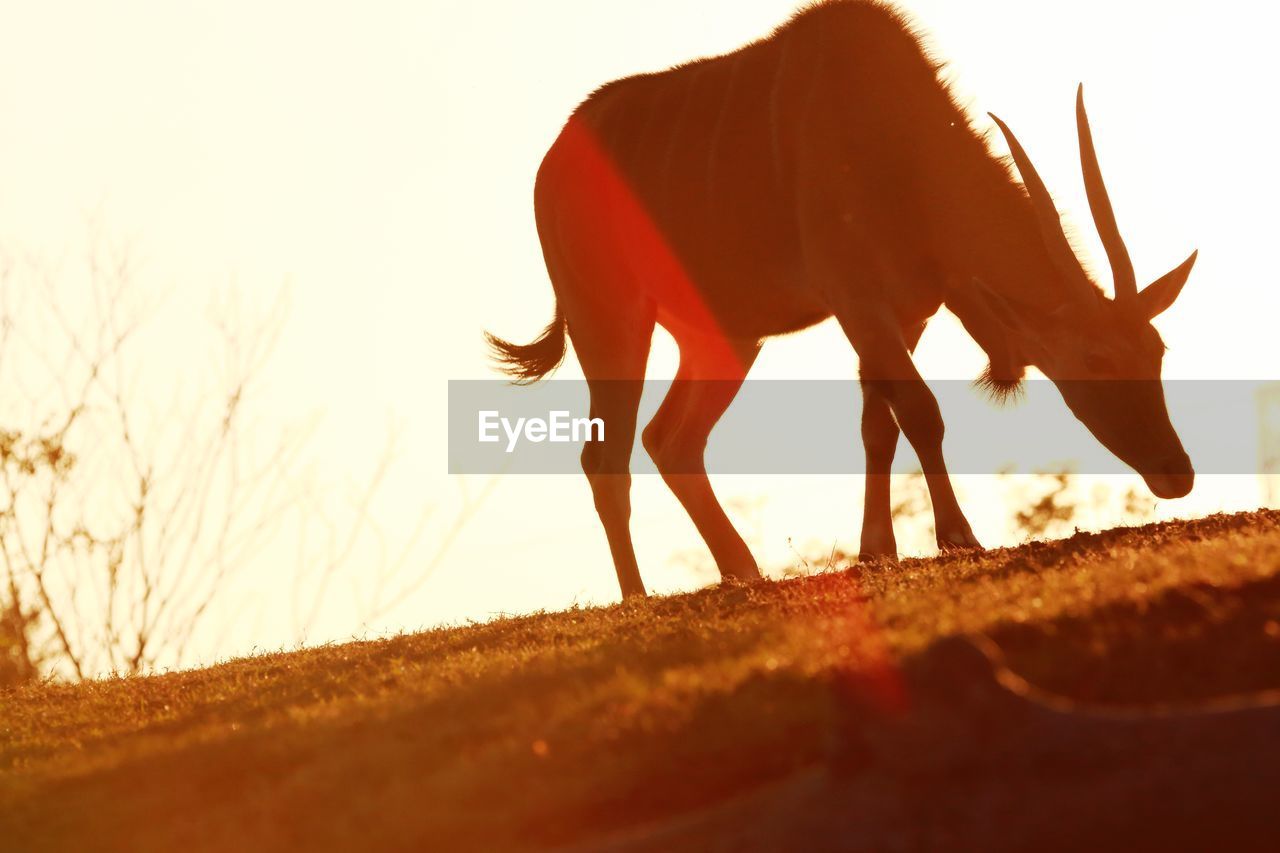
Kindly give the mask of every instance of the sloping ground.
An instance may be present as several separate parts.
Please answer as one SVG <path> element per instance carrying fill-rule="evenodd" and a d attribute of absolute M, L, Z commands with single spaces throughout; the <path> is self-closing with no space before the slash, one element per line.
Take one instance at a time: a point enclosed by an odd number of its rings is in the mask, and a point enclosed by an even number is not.
<path fill-rule="evenodd" d="M 1280 727 L 1270 691 L 1280 687 L 1280 512 L 1261 512 L 1107 532 L 995 552 L 951 556 L 603 608 L 535 616 L 393 639 L 257 657 L 198 671 L 72 686 L 44 686 L 0 694 L 0 850 L 403 850 L 558 846 L 630 849 L 984 849 L 1123 844 L 1130 849 L 1199 843 L 1268 849 L 1280 764 Z"/>

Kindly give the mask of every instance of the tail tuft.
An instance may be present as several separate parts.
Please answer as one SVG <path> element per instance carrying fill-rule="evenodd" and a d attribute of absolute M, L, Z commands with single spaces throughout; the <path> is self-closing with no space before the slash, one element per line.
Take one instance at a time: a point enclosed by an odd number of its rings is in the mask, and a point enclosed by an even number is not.
<path fill-rule="evenodd" d="M 558 307 L 553 320 L 535 340 L 526 345 L 519 345 L 503 340 L 485 331 L 485 339 L 500 370 L 512 377 L 513 384 L 522 385 L 534 383 L 548 375 L 560 365 L 566 355 L 566 322 Z"/>

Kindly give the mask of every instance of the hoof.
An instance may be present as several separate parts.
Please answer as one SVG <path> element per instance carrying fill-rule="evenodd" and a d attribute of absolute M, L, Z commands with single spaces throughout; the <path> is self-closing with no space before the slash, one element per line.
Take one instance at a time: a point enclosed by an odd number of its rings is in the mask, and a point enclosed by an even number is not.
<path fill-rule="evenodd" d="M 938 536 L 936 541 L 940 551 L 945 553 L 952 552 L 983 550 L 983 547 L 971 531 L 965 531 L 957 535 Z"/>
<path fill-rule="evenodd" d="M 726 572 L 722 572 L 721 577 L 721 583 L 727 585 L 744 585 L 758 583 L 764 579 L 758 568 L 753 564 L 748 567 L 744 567 Z"/>

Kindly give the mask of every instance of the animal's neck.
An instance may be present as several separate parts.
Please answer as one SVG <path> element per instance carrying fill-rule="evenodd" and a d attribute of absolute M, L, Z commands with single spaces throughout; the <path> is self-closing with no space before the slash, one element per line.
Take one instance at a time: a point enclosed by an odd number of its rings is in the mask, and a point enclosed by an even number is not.
<path fill-rule="evenodd" d="M 1005 325 L 993 314 L 977 305 L 963 288 L 958 288 L 946 302 L 947 307 L 960 321 L 968 333 L 987 355 L 989 362 L 988 377 L 998 383 L 1008 382 L 1012 383 L 1021 379 L 1030 363 L 1026 356 L 1016 344 Z"/>
<path fill-rule="evenodd" d="M 1011 382 L 1021 377 L 1031 362 L 1011 336 L 1007 323 L 993 313 L 975 292 L 975 278 L 1002 299 L 1024 327 L 1034 329 L 1065 300 L 1058 284 L 1060 278 L 1042 241 L 1032 206 L 1020 187 L 1008 180 L 1001 165 L 991 162 L 998 172 L 987 177 L 971 196 L 982 201 L 972 206 L 965 225 L 955 230 L 961 237 L 951 246 L 953 276 L 946 304 L 990 358 L 992 379 Z"/>

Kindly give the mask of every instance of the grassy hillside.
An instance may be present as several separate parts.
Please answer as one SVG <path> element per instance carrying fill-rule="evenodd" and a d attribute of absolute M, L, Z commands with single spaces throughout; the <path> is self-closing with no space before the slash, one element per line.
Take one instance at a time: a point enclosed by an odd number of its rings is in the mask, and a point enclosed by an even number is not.
<path fill-rule="evenodd" d="M 1133 825 L 1151 827 L 1166 819 L 1150 811 L 1194 782 L 1213 818 L 1222 777 L 1231 780 L 1235 844 L 1251 839 L 1251 791 L 1274 787 L 1279 729 L 1265 707 L 1222 727 L 1176 709 L 1224 696 L 1280 688 L 1280 512 L 1260 512 L 1114 531 L 995 552 L 914 561 L 615 606 L 533 616 L 391 639 L 255 657 L 197 671 L 69 686 L 40 686 L 0 694 L 0 848 L 7 850 L 406 850 L 574 845 L 646 848 L 772 847 L 786 839 L 821 846 L 915 849 L 976 832 L 1009 840 L 999 825 L 1027 833 L 1077 825 L 1067 808 L 1120 821 L 1133 797 Z M 1061 707 L 1053 719 L 973 710 L 982 671 L 942 655 L 951 637 L 988 637 L 1008 664 L 1007 682 L 1024 680 Z M 959 687 L 963 711 L 939 711 L 939 678 Z M 1172 839 L 1205 824 L 1166 825 Z M 1255 759 L 1263 772 L 1255 778 L 1239 766 Z M 1150 725 L 1142 708 L 1166 708 Z"/>

